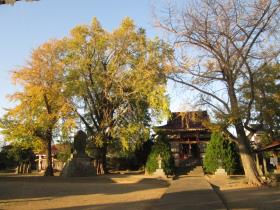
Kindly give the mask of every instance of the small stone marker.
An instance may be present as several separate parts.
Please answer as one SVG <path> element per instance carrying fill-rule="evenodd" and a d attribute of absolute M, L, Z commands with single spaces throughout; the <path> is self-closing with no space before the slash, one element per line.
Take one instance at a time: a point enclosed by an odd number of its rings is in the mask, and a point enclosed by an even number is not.
<path fill-rule="evenodd" d="M 165 178 L 166 176 L 163 169 L 162 168 L 162 159 L 160 155 L 159 154 L 157 159 L 158 161 L 158 169 L 157 167 L 156 171 L 152 174 L 156 176 Z"/>
<path fill-rule="evenodd" d="M 162 159 L 160 155 L 158 155 L 158 161 L 159 169 L 162 169 Z"/>

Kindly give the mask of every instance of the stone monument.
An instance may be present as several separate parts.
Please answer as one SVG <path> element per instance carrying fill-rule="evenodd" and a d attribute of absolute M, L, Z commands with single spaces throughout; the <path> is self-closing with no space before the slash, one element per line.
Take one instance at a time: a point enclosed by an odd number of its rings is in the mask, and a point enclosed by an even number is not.
<path fill-rule="evenodd" d="M 74 151 L 70 158 L 66 163 L 60 175 L 60 176 L 67 177 L 76 177 L 89 176 L 96 175 L 96 169 L 93 165 L 91 159 L 92 158 L 89 158 L 85 152 L 87 137 L 86 133 L 82 132 L 80 129 L 74 137 Z"/>
<path fill-rule="evenodd" d="M 158 167 L 154 173 L 152 174 L 156 176 L 165 178 L 166 176 L 166 175 L 163 169 L 162 168 L 162 159 L 160 155 L 159 154 L 157 159 L 158 161 Z"/>

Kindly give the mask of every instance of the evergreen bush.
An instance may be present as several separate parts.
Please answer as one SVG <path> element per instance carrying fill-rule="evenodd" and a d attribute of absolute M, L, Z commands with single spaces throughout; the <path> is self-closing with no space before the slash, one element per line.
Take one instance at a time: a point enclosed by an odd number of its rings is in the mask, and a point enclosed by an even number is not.
<path fill-rule="evenodd" d="M 238 152 L 237 152 L 235 143 L 223 138 L 222 134 L 218 133 L 212 133 L 210 141 L 208 145 L 207 145 L 205 157 L 203 161 L 203 165 L 206 172 L 207 173 L 213 173 L 220 167 L 224 168 L 228 174 L 233 174 L 241 171 L 240 167 L 241 169 L 240 158 Z"/>
<path fill-rule="evenodd" d="M 160 133 L 155 140 L 155 144 L 152 146 L 151 151 L 148 157 L 148 159 L 146 163 L 146 169 L 149 174 L 151 174 L 156 171 L 156 170 L 159 166 L 158 165 L 158 158 L 160 154 L 160 156 L 162 160 L 162 167 L 166 175 L 170 175 L 174 174 L 174 160 L 172 154 L 170 145 L 165 135 Z"/>

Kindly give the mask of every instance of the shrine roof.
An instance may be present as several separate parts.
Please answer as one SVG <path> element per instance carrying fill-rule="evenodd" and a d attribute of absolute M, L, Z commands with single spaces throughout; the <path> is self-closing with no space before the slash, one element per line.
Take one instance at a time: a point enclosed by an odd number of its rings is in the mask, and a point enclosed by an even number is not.
<path fill-rule="evenodd" d="M 189 112 L 172 112 L 171 116 L 168 120 L 166 125 L 156 127 L 157 129 L 162 130 L 171 130 L 180 132 L 181 131 L 201 131 L 210 130 L 205 125 L 210 123 L 209 115 L 208 117 L 207 111 L 191 111 Z"/>
<path fill-rule="evenodd" d="M 260 151 L 269 151 L 273 150 L 278 149 L 280 148 L 280 140 L 276 140 L 274 141 L 270 144 L 260 149 Z"/>

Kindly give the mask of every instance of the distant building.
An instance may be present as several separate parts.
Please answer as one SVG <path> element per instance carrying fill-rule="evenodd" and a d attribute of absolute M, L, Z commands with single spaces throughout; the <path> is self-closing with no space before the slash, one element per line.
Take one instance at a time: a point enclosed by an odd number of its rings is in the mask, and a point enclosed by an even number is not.
<path fill-rule="evenodd" d="M 210 140 L 211 134 L 210 130 L 205 126 L 210 123 L 210 120 L 207 111 L 192 111 L 190 112 L 173 112 L 168 120 L 166 125 L 160 126 L 157 127 L 157 130 L 166 134 L 169 140 L 171 145 L 171 149 L 175 160 L 175 164 L 177 167 L 182 165 L 189 164 L 200 161 L 204 155 L 206 146 L 208 141 Z"/>
<path fill-rule="evenodd" d="M 54 144 L 56 145 L 52 145 L 51 149 L 53 165 L 53 169 L 57 171 L 61 171 L 64 165 L 64 162 L 61 161 L 56 159 L 56 157 L 59 152 L 63 147 L 67 147 L 67 145 Z M 37 170 L 40 172 L 44 172 L 47 167 L 47 157 L 46 153 L 38 153 L 36 154 Z"/>

